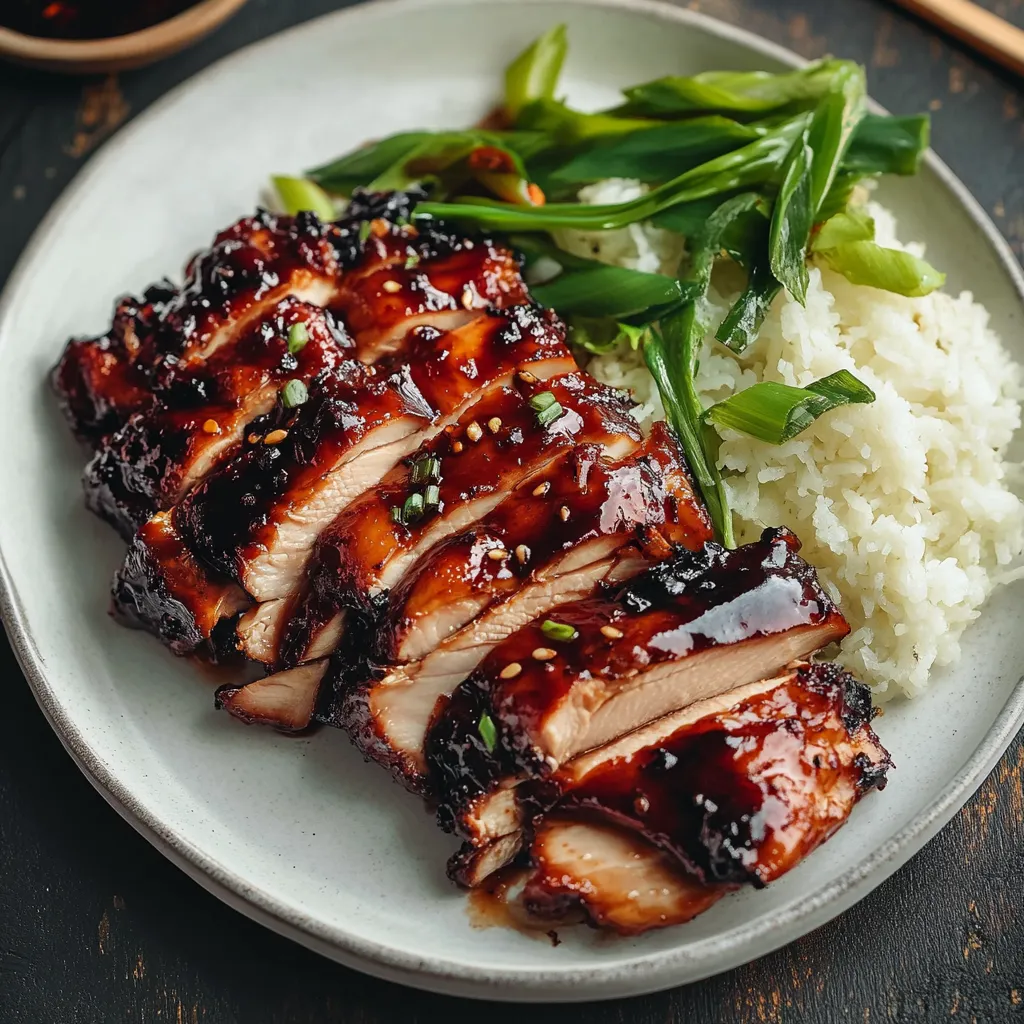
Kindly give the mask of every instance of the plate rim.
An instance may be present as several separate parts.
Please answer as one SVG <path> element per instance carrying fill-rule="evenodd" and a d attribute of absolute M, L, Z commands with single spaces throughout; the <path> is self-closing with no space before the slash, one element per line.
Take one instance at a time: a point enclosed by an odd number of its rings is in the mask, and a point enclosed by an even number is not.
<path fill-rule="evenodd" d="M 885 843 L 843 875 L 782 907 L 771 919 L 731 929 L 727 935 L 704 939 L 690 947 L 637 955 L 620 963 L 551 970 L 530 968 L 484 969 L 444 958 L 421 957 L 348 933 L 343 926 L 326 924 L 255 887 L 161 821 L 133 792 L 131 784 L 107 769 L 101 752 L 90 747 L 53 691 L 4 554 L 0 548 L 0 611 L 14 654 L 47 721 L 83 774 L 114 810 L 173 863 L 213 895 L 260 924 L 346 966 L 383 979 L 441 993 L 510 1001 L 577 1002 L 655 992 L 717 974 L 774 951 L 842 913 L 902 866 L 942 828 L 983 783 L 1024 723 L 1024 674 L 1018 680 L 989 731 L 958 774 L 940 795 Z M 98 172 L 97 152 L 109 155 L 127 143 L 141 124 L 213 73 L 288 34 L 329 19 L 350 23 L 423 8 L 478 5 L 509 0 L 373 0 L 304 21 L 233 51 L 168 90 L 95 152 L 47 211 L 14 265 L 0 299 L 0 338 L 24 279 L 56 230 L 63 213 Z M 808 62 L 785 47 L 703 13 L 656 0 L 556 0 L 575 7 L 610 8 L 689 25 L 790 66 L 799 67 Z M 978 201 L 931 148 L 924 160 L 985 235 L 1024 307 L 1024 272 L 1006 241 Z M 514 0 L 522 5 L 543 6 L 553 0 Z"/>

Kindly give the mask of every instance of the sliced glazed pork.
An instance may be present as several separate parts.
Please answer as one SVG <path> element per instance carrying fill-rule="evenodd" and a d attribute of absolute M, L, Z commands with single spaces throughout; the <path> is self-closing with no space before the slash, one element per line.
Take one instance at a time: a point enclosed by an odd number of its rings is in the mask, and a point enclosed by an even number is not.
<path fill-rule="evenodd" d="M 505 638 L 546 610 L 591 594 L 603 582 L 620 582 L 681 546 L 699 547 L 710 535 L 710 526 L 672 439 L 658 427 L 638 451 L 615 463 L 603 458 L 597 446 L 581 445 L 520 484 L 489 516 L 466 533 L 442 542 L 426 555 L 391 593 L 377 634 L 374 661 L 381 666 L 363 685 L 344 686 L 334 721 L 345 726 L 363 751 L 392 768 L 410 787 L 424 787 L 423 741 L 437 700 L 447 695 Z"/>
<path fill-rule="evenodd" d="M 575 371 L 546 381 L 522 374 L 466 411 L 457 424 L 432 438 L 341 513 L 319 538 L 310 563 L 308 581 L 296 596 L 262 604 L 244 616 L 238 628 L 245 654 L 254 659 L 287 667 L 331 652 L 339 643 L 345 607 L 372 612 L 380 595 L 397 585 L 411 565 L 435 544 L 461 531 L 491 512 L 523 477 L 536 472 L 577 443 L 600 443 L 611 459 L 623 456 L 640 444 L 641 434 L 622 395 Z M 550 393 L 558 404 L 557 416 L 541 415 L 530 402 Z"/>
<path fill-rule="evenodd" d="M 527 844 L 527 879 L 520 898 L 534 916 L 555 920 L 580 907 L 594 924 L 631 934 L 689 919 L 714 902 L 714 897 L 746 883 L 760 888 L 788 872 L 844 824 L 858 800 L 870 790 L 884 787 L 891 760 L 869 724 L 874 714 L 868 690 L 834 665 L 805 665 L 779 678 L 734 691 L 728 709 L 705 705 L 705 713 L 670 716 L 610 748 L 579 759 L 537 791 L 538 816 Z"/>
<path fill-rule="evenodd" d="M 317 537 L 349 502 L 378 481 L 400 460 L 459 416 L 486 392 L 507 385 L 517 370 L 527 369 L 540 378 L 567 372 L 576 366 L 564 344 L 564 328 L 554 317 L 523 306 L 504 313 L 481 316 L 451 333 L 427 327 L 415 328 L 416 339 L 394 363 L 386 361 L 366 370 L 370 380 L 353 388 L 347 380 L 322 389 L 275 429 L 211 475 L 177 505 L 176 525 L 191 549 L 212 567 L 234 579 L 259 602 L 287 596 L 300 580 Z"/>
<path fill-rule="evenodd" d="M 87 505 L 128 538 L 155 512 L 169 508 L 241 443 L 247 432 L 258 428 L 256 421 L 274 411 L 285 383 L 296 379 L 306 387 L 318 373 L 338 367 L 351 353 L 351 341 L 329 312 L 289 297 L 279 301 L 267 317 L 250 325 L 232 345 L 223 347 L 191 372 L 179 371 L 155 391 L 153 404 L 134 414 L 100 447 L 85 469 L 84 478 Z"/>
<path fill-rule="evenodd" d="M 790 532 L 769 529 L 759 542 L 730 551 L 714 543 L 653 567 L 615 593 L 558 609 L 556 630 L 537 620 L 494 650 L 485 663 L 437 709 L 426 746 L 433 788 L 439 796 L 439 822 L 479 844 L 506 830 L 507 807 L 516 803 L 511 789 L 526 779 L 547 777 L 579 753 L 604 744 L 659 717 L 763 677 L 845 635 L 849 627 L 818 582 L 813 570 L 796 553 L 799 543 Z M 490 744 L 479 728 L 484 719 L 493 731 Z"/>
<path fill-rule="evenodd" d="M 152 404 L 154 391 L 169 386 L 175 376 L 192 370 L 271 314 L 275 305 L 287 296 L 314 306 L 332 306 L 350 326 L 358 357 L 368 362 L 399 346 L 411 327 L 420 322 L 449 330 L 466 322 L 480 311 L 520 304 L 528 299 L 516 255 L 505 247 L 455 234 L 434 225 L 422 231 L 408 222 L 418 194 L 410 193 L 355 193 L 343 219 L 328 225 L 309 212 L 291 218 L 261 211 L 234 224 L 215 238 L 213 245 L 190 260 L 182 288 L 161 282 L 139 300 L 129 297 L 119 301 L 111 328 L 103 337 L 70 340 L 50 379 L 75 434 L 96 444 L 123 425 L 131 414 Z"/>

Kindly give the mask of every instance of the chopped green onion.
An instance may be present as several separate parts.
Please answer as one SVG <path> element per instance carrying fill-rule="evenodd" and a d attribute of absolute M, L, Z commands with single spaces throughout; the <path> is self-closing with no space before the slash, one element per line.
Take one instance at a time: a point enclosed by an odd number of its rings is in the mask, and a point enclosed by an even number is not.
<path fill-rule="evenodd" d="M 731 396 L 707 410 L 706 418 L 723 427 L 740 431 L 768 443 L 780 445 L 794 438 L 826 412 L 846 404 L 869 404 L 875 401 L 875 393 L 847 370 L 840 370 L 802 389 L 775 382 L 763 381 Z"/>
<path fill-rule="evenodd" d="M 533 396 L 529 399 L 529 403 L 532 409 L 536 412 L 540 412 L 556 403 L 556 399 L 553 393 L 549 391 L 539 393 Z"/>
<path fill-rule="evenodd" d="M 281 393 L 282 402 L 285 408 L 292 409 L 302 405 L 308 400 L 308 391 L 306 386 L 303 381 L 296 379 L 291 379 L 283 387 Z"/>
<path fill-rule="evenodd" d="M 310 211 L 316 214 L 324 221 L 333 221 L 336 216 L 334 204 L 325 191 L 314 182 L 307 179 L 281 176 L 273 176 L 272 181 L 286 212 L 293 215 L 303 211 Z"/>
<path fill-rule="evenodd" d="M 479 720 L 478 731 L 488 752 L 493 752 L 497 744 L 497 729 L 491 717 L 485 712 Z"/>
<path fill-rule="evenodd" d="M 404 264 L 404 269 L 409 270 L 414 268 L 420 263 L 420 256 L 415 253 L 411 253 L 407 258 Z"/>
<path fill-rule="evenodd" d="M 427 456 L 417 460 L 413 465 L 412 469 L 411 480 L 414 485 L 440 480 L 440 460 L 433 456 Z"/>
<path fill-rule="evenodd" d="M 559 642 L 570 642 L 576 639 L 579 634 L 577 630 L 569 624 L 556 622 L 549 619 L 543 622 L 541 626 L 541 631 L 546 638 Z"/>
<path fill-rule="evenodd" d="M 287 340 L 287 346 L 289 354 L 296 355 L 305 347 L 309 340 L 308 328 L 304 322 L 298 322 L 291 325 L 288 331 Z"/>
<path fill-rule="evenodd" d="M 423 496 L 419 493 L 413 493 L 408 496 L 403 505 L 402 510 L 403 522 L 407 524 L 415 521 L 421 517 L 424 511 L 424 501 Z"/>
<path fill-rule="evenodd" d="M 423 498 L 425 509 L 435 509 L 439 507 L 440 503 L 440 494 L 439 487 L 435 484 L 430 484 L 425 488 Z"/>
<path fill-rule="evenodd" d="M 562 416 L 564 412 L 563 407 L 557 402 L 553 402 L 537 413 L 536 417 L 538 425 L 542 427 L 546 427 Z"/>
<path fill-rule="evenodd" d="M 403 516 L 401 507 L 397 506 L 392 506 L 390 510 L 390 517 L 392 521 L 398 524 L 403 524 Z"/>
<path fill-rule="evenodd" d="M 369 221 L 364 221 L 359 225 L 358 238 L 360 243 L 365 243 L 369 237 L 371 232 L 371 226 Z"/>

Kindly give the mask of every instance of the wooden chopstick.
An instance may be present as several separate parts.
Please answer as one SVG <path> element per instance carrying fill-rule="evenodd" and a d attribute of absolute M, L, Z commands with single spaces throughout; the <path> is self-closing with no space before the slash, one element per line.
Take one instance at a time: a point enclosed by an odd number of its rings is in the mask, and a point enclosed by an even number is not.
<path fill-rule="evenodd" d="M 1024 31 L 1010 24 L 998 16 L 967 0 L 896 0 L 900 5 L 941 28 L 991 59 L 1003 65 L 1019 75 L 1024 75 Z"/>

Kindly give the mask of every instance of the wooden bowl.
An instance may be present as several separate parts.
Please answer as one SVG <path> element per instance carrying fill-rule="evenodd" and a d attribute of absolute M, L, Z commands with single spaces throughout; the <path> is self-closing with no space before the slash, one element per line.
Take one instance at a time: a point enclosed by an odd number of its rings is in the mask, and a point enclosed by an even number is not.
<path fill-rule="evenodd" d="M 244 4 L 247 0 L 201 0 L 193 6 L 173 17 L 142 30 L 116 37 L 85 40 L 53 39 L 31 36 L 0 27 L 0 59 L 45 70 L 68 73 L 96 73 L 117 71 L 140 67 L 173 54 L 194 43 L 217 27 Z"/>

